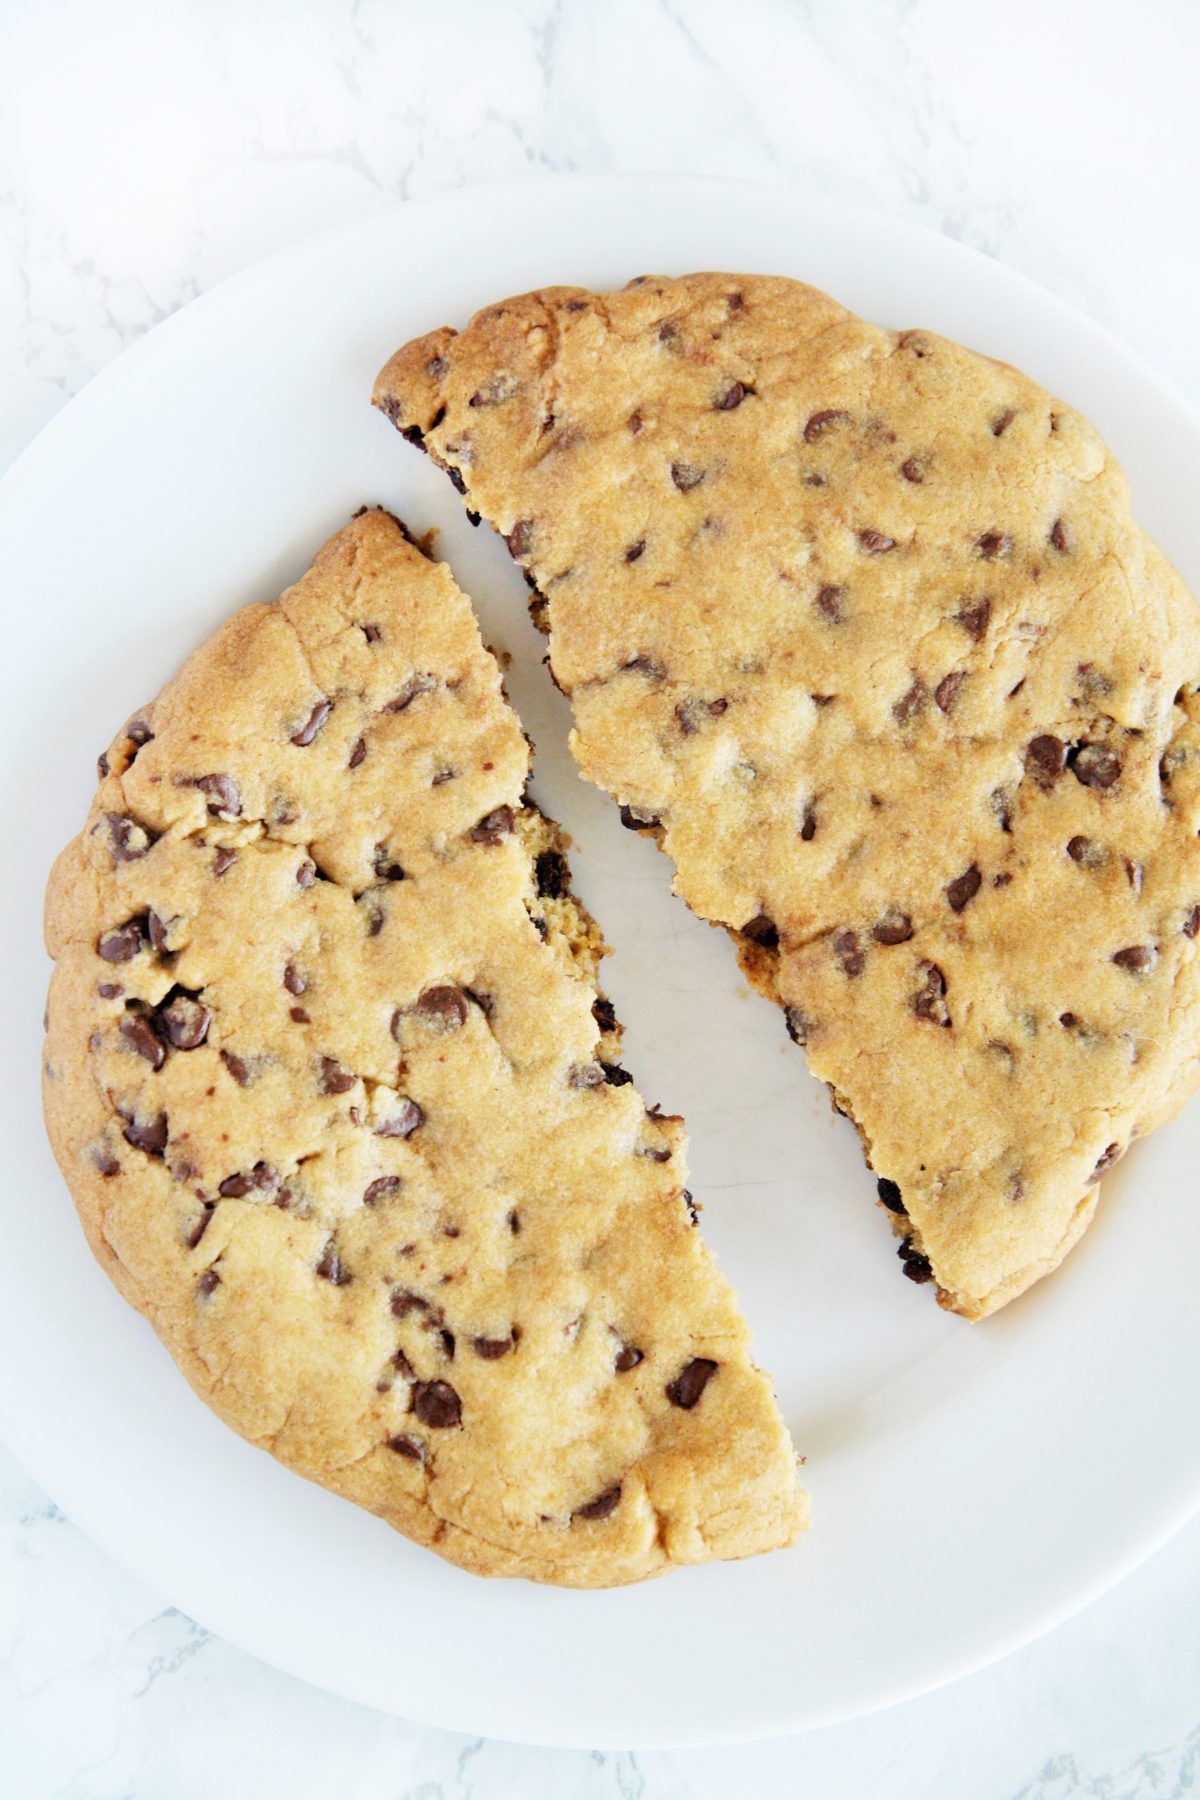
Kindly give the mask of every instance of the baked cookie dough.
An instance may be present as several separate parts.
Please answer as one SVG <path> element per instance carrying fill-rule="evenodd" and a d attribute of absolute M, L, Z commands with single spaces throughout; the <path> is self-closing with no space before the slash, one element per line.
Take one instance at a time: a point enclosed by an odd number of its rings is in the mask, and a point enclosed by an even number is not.
<path fill-rule="evenodd" d="M 571 892 L 562 834 L 524 799 L 529 750 L 463 594 L 386 513 L 370 510 L 331 540 L 296 587 L 234 615 L 112 743 L 83 833 L 58 857 L 47 892 L 46 937 L 55 963 L 48 1008 L 44 1095 L 49 1134 L 94 1252 L 126 1298 L 148 1318 L 198 1393 L 243 1436 L 469 1570 L 579 1586 L 621 1584 L 706 1558 L 743 1556 L 790 1543 L 807 1521 L 792 1448 L 731 1292 L 704 1247 L 686 1189 L 683 1121 L 646 1106 L 617 1060 L 620 1030 L 596 985 L 601 934 Z"/>
<path fill-rule="evenodd" d="M 1052 1270 L 1089 1223 L 1103 1172 L 1183 1103 L 1200 1074 L 1200 633 L 1194 599 L 1132 517 L 1124 477 L 1094 429 L 1016 370 L 925 332 L 879 330 L 815 290 L 785 279 L 702 274 L 677 280 L 645 278 L 612 295 L 561 287 L 507 301 L 401 349 L 379 376 L 374 401 L 503 535 L 528 576 L 558 682 L 573 701 L 577 760 L 675 860 L 677 890 L 697 913 L 737 933 L 747 974 L 786 1009 L 788 1029 L 859 1129 L 910 1278 L 935 1282 L 942 1304 L 977 1319 Z"/>

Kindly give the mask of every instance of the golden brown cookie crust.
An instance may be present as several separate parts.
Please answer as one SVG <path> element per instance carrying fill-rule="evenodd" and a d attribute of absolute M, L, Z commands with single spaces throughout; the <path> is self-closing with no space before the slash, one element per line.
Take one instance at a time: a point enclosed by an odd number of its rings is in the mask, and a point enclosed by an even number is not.
<path fill-rule="evenodd" d="M 529 751 L 462 593 L 386 513 L 369 511 L 332 539 L 293 589 L 233 616 L 110 746 L 85 830 L 58 857 L 47 894 L 46 939 L 55 963 L 48 1010 L 44 1092 L 48 1131 L 93 1250 L 127 1299 L 150 1320 L 198 1393 L 239 1433 L 467 1569 L 586 1587 L 632 1581 L 711 1556 L 741 1556 L 792 1542 L 807 1516 L 790 1443 L 731 1292 L 703 1246 L 686 1199 L 683 1121 L 648 1110 L 615 1062 L 620 1032 L 595 985 L 603 940 L 570 891 L 562 834 L 523 799 Z"/>
<path fill-rule="evenodd" d="M 1200 1072 L 1200 633 L 1193 598 L 1132 517 L 1124 477 L 1094 429 L 1016 370 L 922 331 L 882 331 L 811 288 L 784 279 L 703 274 L 640 280 L 616 295 L 555 288 L 488 307 L 460 334 L 444 329 L 400 350 L 378 377 L 375 403 L 451 472 L 469 502 L 501 531 L 536 587 L 556 679 L 573 700 L 580 767 L 621 801 L 628 824 L 654 829 L 677 868 L 676 888 L 696 912 L 738 933 L 751 978 L 786 1008 L 791 1031 L 858 1125 L 872 1168 L 899 1193 L 905 1272 L 937 1283 L 942 1304 L 979 1318 L 1052 1269 L 1088 1223 L 1104 1169 L 1181 1105 Z"/>

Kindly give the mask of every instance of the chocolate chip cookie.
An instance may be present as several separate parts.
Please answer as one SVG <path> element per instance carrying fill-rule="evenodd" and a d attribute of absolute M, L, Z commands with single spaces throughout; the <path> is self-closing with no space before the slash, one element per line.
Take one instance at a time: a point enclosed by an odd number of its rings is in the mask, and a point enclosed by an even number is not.
<path fill-rule="evenodd" d="M 587 1587 L 632 1581 L 681 1564 L 788 1544 L 806 1523 L 792 1448 L 730 1290 L 705 1250 L 686 1189 L 683 1121 L 644 1104 L 618 1060 L 620 1029 L 595 983 L 602 938 L 572 893 L 562 834 L 524 798 L 529 750 L 462 593 L 386 513 L 370 510 L 330 541 L 296 587 L 234 615 L 107 749 L 85 830 L 58 858 L 48 887 L 46 936 L 53 958 L 43 1088 L 50 1136 L 94 1251 L 126 1298 L 147 1316 L 199 1394 L 242 1435 L 467 1569 Z"/>
<path fill-rule="evenodd" d="M 697 913 L 734 931 L 750 978 L 784 1007 L 789 1032 L 858 1127 L 910 1279 L 935 1282 L 941 1303 L 974 1319 L 1002 1305 L 1056 1265 L 1092 1218 L 1100 1179 L 1132 1142 L 1176 1112 L 1200 1074 L 1200 632 L 1193 598 L 1132 517 L 1124 477 L 1094 429 L 1016 370 L 925 332 L 880 330 L 795 281 L 712 275 L 636 281 L 619 294 L 553 289 L 487 308 L 460 334 L 445 328 L 400 350 L 379 376 L 374 400 L 504 535 L 534 589 L 534 616 L 549 632 L 553 672 L 575 707 L 575 751 L 584 773 L 619 799 L 627 825 L 655 833 L 677 866 L 676 888 Z"/>

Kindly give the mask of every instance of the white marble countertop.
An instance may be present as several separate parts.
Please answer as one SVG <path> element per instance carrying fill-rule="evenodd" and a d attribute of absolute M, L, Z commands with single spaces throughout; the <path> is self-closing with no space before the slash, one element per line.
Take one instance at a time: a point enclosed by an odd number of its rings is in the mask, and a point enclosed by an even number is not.
<path fill-rule="evenodd" d="M 1194 73 L 1200 51 L 1200 9 L 1186 0 L 979 0 L 496 0 L 106 0 L 47 0 L 42 6 L 0 9 L 0 469 L 92 374 L 155 322 L 246 263 L 327 223 L 467 182 L 569 169 L 679 169 L 775 180 L 900 213 L 965 240 L 1023 270 L 1105 323 L 1200 404 L 1200 335 L 1193 329 L 1200 258 L 1194 179 L 1200 152 Z M 970 1800 L 1167 1799 L 1200 1786 L 1200 1521 L 1090 1611 L 997 1667 L 905 1707 L 826 1732 L 733 1750 L 633 1755 L 544 1751 L 457 1737 L 371 1714 L 264 1668 L 200 1630 L 106 1560 L 0 1451 L 0 1792 L 17 1800 L 341 1795 L 351 1800 L 680 1799 L 748 1794 Z"/>

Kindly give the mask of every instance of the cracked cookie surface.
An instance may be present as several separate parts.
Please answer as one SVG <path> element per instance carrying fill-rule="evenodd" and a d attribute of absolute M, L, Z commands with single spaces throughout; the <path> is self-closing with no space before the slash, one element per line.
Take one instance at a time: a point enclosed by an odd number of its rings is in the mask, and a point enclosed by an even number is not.
<path fill-rule="evenodd" d="M 1200 1072 L 1200 637 L 1194 600 L 1132 517 L 1124 478 L 1093 428 L 1017 371 L 925 332 L 876 329 L 815 290 L 780 278 L 703 275 L 641 280 L 615 295 L 557 288 L 505 302 L 402 348 L 378 377 L 375 404 L 447 470 L 468 503 L 502 531 L 535 590 L 534 616 L 549 632 L 553 673 L 575 708 L 574 750 L 584 773 L 619 799 L 627 825 L 653 831 L 676 865 L 676 889 L 697 913 L 734 931 L 750 979 L 786 1007 L 789 1030 L 860 1130 L 911 1279 L 936 1281 L 941 1302 L 973 1318 L 995 1309 L 1055 1266 L 1089 1222 L 1105 1169 L 1184 1102 Z"/>
<path fill-rule="evenodd" d="M 786 1545 L 806 1522 L 792 1448 L 731 1292 L 703 1246 L 685 1188 L 683 1121 L 647 1108 L 617 1062 L 619 1027 L 595 984 L 603 940 L 571 892 L 562 834 L 524 799 L 529 750 L 463 594 L 386 513 L 371 511 L 332 539 L 296 587 L 233 616 L 111 745 L 84 832 L 58 857 L 47 894 L 47 941 L 55 962 L 48 1008 L 44 1095 L 50 1137 L 94 1251 L 125 1296 L 151 1321 L 197 1391 L 241 1434 L 468 1569 L 588 1587 L 636 1580 L 674 1565 Z"/>

